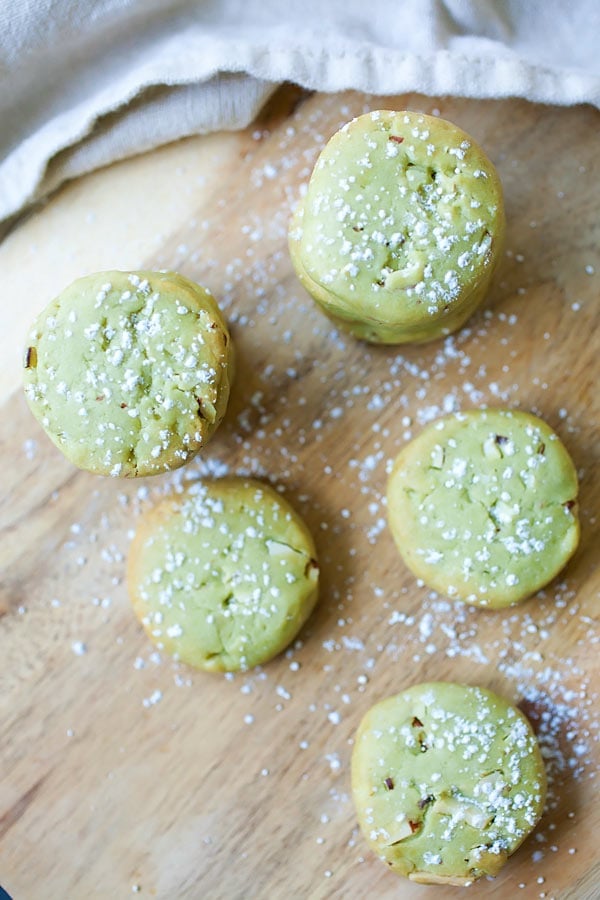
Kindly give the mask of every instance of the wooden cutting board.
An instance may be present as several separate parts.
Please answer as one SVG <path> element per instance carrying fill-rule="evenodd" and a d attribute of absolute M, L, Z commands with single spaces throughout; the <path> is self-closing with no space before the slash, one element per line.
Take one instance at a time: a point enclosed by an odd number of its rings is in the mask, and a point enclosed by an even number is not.
<path fill-rule="evenodd" d="M 173 267 L 207 285 L 222 301 L 238 351 L 238 375 L 227 419 L 202 458 L 176 474 L 130 482 L 97 478 L 72 468 L 45 437 L 25 408 L 16 367 L 11 370 L 2 410 L 0 469 L 4 476 L 1 503 L 0 686 L 2 783 L 0 787 L 0 881 L 16 900 L 144 897 L 171 898 L 440 898 L 461 896 L 461 889 L 416 886 L 395 877 L 367 849 L 357 829 L 350 796 L 349 761 L 353 736 L 363 713 L 376 701 L 421 680 L 449 679 L 490 687 L 525 709 L 541 737 L 551 782 L 548 809 L 534 836 L 513 857 L 498 878 L 470 889 L 476 896 L 591 900 L 599 896 L 598 661 L 598 271 L 598 112 L 589 107 L 561 109 L 512 100 L 489 102 L 405 96 L 385 99 L 355 94 L 309 97 L 287 87 L 250 130 L 221 138 L 230 155 L 207 172 L 200 204 L 146 261 L 148 267 Z M 289 212 L 325 140 L 349 117 L 377 107 L 437 110 L 480 140 L 499 169 L 506 192 L 508 224 L 507 252 L 483 309 L 452 339 L 416 347 L 371 347 L 335 332 L 296 282 L 285 246 Z M 476 610 L 431 593 L 403 568 L 386 525 L 384 499 L 387 464 L 424 423 L 451 410 L 485 404 L 516 406 L 539 413 L 557 430 L 572 454 L 581 475 L 582 542 L 575 559 L 554 583 L 522 606 L 501 612 Z M 277 484 L 305 517 L 318 542 L 322 572 L 321 603 L 293 648 L 261 670 L 224 678 L 192 671 L 154 653 L 130 611 L 124 577 L 127 547 L 139 513 L 181 479 L 228 471 L 256 474 Z M 19 296 L 3 298 L 10 345 L 19 345 L 30 314 L 51 298 L 30 296 L 19 315 Z"/>

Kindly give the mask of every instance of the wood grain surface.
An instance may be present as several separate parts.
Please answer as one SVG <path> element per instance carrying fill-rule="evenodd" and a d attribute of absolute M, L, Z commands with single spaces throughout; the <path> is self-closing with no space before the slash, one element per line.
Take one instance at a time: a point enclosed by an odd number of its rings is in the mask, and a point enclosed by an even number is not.
<path fill-rule="evenodd" d="M 1 496 L 0 690 L 2 782 L 0 786 L 0 882 L 16 900 L 143 897 L 222 900 L 237 898 L 454 898 L 465 889 L 416 886 L 393 875 L 368 851 L 357 829 L 350 796 L 349 765 L 353 736 L 364 712 L 376 701 L 421 680 L 447 679 L 490 687 L 525 709 L 540 736 L 550 779 L 549 805 L 539 827 L 498 876 L 469 888 L 469 896 L 592 900 L 599 896 L 598 600 L 598 273 L 598 112 L 588 107 L 561 109 L 514 100 L 482 102 L 416 96 L 308 95 L 287 87 L 252 128 L 227 139 L 227 160 L 204 183 L 198 207 L 145 261 L 148 267 L 172 267 L 207 285 L 222 302 L 238 352 L 238 374 L 226 420 L 202 457 L 178 473 L 133 482 L 98 478 L 74 469 L 52 446 L 27 411 L 14 370 L 3 402 L 0 452 Z M 291 270 L 285 239 L 290 211 L 323 143 L 349 117 L 377 107 L 436 110 L 476 137 L 496 163 L 505 188 L 508 223 L 507 251 L 484 306 L 457 336 L 420 347 L 371 347 L 337 333 L 304 293 Z M 416 583 L 397 556 L 385 519 L 386 468 L 402 446 L 428 421 L 448 411 L 483 405 L 517 406 L 540 414 L 557 430 L 575 460 L 581 479 L 582 540 L 578 553 L 555 583 L 518 608 L 492 613 L 452 602 Z M 154 652 L 131 612 L 124 577 L 127 549 L 139 513 L 180 480 L 224 471 L 251 473 L 278 485 L 308 521 L 318 543 L 322 572 L 320 604 L 294 647 L 261 670 L 226 678 L 194 672 Z M 27 323 L 12 310 L 10 322 L 17 345 Z M 39 310 L 51 297 L 39 295 L 30 302 Z"/>

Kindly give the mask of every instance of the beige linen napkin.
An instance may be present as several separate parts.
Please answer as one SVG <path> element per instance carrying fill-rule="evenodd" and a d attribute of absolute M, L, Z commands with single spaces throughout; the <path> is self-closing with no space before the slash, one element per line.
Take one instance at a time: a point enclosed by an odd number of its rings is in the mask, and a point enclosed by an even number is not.
<path fill-rule="evenodd" d="M 108 163 L 186 135 L 247 125 L 279 83 L 290 80 L 311 89 L 334 91 L 350 88 L 386 95 L 408 91 L 476 97 L 519 96 L 546 103 L 569 104 L 587 102 L 600 106 L 600 4 L 595 0 L 368 0 L 115 0 L 0 0 L 0 221 L 9 219 L 68 179 Z"/>

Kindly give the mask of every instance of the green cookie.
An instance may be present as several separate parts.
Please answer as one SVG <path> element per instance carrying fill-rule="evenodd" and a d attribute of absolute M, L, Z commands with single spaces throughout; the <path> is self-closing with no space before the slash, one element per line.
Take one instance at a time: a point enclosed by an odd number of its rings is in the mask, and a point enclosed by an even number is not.
<path fill-rule="evenodd" d="M 567 451 L 551 428 L 537 417 L 518 411 L 490 409 L 456 414 L 432 423 L 398 455 L 389 478 L 387 498 L 390 529 L 405 564 L 434 590 L 476 605 L 497 608 L 520 602 L 548 583 L 565 565 L 578 547 L 577 473 Z"/>
<path fill-rule="evenodd" d="M 129 273 L 113 271 L 91 275 L 75 281 L 40 313 L 30 334 L 24 360 L 25 393 L 31 410 L 55 444 L 73 464 L 96 474 L 119 476 L 151 475 L 179 467 L 192 458 L 206 443 L 225 415 L 233 372 L 233 352 L 227 329 L 213 297 L 207 290 L 175 273 L 141 271 Z"/>
<path fill-rule="evenodd" d="M 482 688 L 442 682 L 417 685 L 372 707 L 362 721 L 355 739 L 352 761 L 352 790 L 360 826 L 369 845 L 393 870 L 415 882 L 467 885 L 484 875 L 494 875 L 531 832 L 542 814 L 546 792 L 545 770 L 537 741 L 526 718 L 502 698 Z"/>
<path fill-rule="evenodd" d="M 318 567 L 313 539 L 300 517 L 278 493 L 266 485 L 250 479 L 231 477 L 194 484 L 181 495 L 165 499 L 143 517 L 130 550 L 128 565 L 128 586 L 134 610 L 155 645 L 189 665 L 210 671 L 244 670 L 270 660 L 292 641 L 312 611 L 318 594 Z"/>
<path fill-rule="evenodd" d="M 297 274 L 306 289 L 336 323 L 364 340 L 394 344 L 426 341 L 451 333 L 463 324 L 484 297 L 503 244 L 505 225 L 501 183 L 491 162 L 469 135 L 447 121 L 413 112 L 378 110 L 355 118 L 332 137 L 317 160 L 305 197 L 300 201 L 290 225 L 289 240 L 291 258 Z"/>

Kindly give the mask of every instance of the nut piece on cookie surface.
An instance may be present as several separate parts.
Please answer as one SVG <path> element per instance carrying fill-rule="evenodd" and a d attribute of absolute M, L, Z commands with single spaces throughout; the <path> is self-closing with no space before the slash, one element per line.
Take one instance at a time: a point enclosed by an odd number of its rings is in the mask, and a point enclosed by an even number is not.
<path fill-rule="evenodd" d="M 527 719 L 519 710 L 489 690 L 460 684 L 437 682 L 416 685 L 373 706 L 365 715 L 356 734 L 352 758 L 352 792 L 359 823 L 369 846 L 393 871 L 419 883 L 465 886 L 484 876 L 495 876 L 510 856 L 530 834 L 542 814 L 546 793 L 546 774 L 537 740 Z"/>
<path fill-rule="evenodd" d="M 109 271 L 83 277 L 69 286 L 39 314 L 30 332 L 24 356 L 24 390 L 31 410 L 55 445 L 77 466 L 96 474 L 129 477 L 156 474 L 177 468 L 192 459 L 211 437 L 225 414 L 233 375 L 233 350 L 230 337 L 216 302 L 208 290 L 175 272 L 129 272 Z"/>
<path fill-rule="evenodd" d="M 375 110 L 351 121 L 332 137 L 319 156 L 307 188 L 292 217 L 289 230 L 289 252 L 299 280 L 334 323 L 367 341 L 394 344 L 426 341 L 450 334 L 461 326 L 484 298 L 503 246 L 505 227 L 503 196 L 499 177 L 492 163 L 469 135 L 444 119 L 406 111 Z"/>

